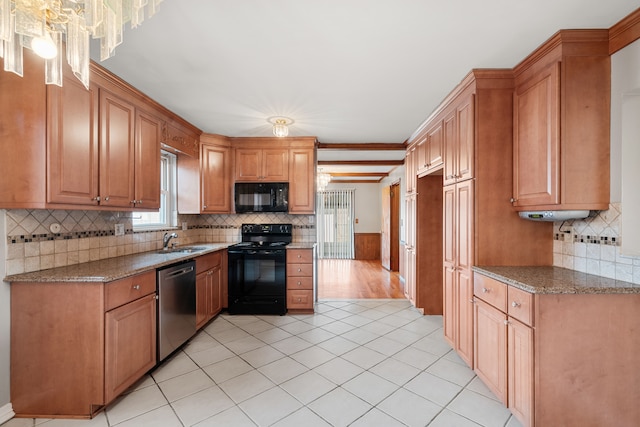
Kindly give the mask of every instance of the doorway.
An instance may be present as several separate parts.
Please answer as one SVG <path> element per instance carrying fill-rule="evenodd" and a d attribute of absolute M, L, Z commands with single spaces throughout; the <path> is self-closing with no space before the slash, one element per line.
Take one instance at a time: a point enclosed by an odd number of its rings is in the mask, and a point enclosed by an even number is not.
<path fill-rule="evenodd" d="M 400 185 L 398 181 L 382 189 L 382 220 L 381 243 L 381 263 L 384 268 L 390 271 L 399 271 L 399 247 L 400 241 L 399 237 L 400 197 Z"/>

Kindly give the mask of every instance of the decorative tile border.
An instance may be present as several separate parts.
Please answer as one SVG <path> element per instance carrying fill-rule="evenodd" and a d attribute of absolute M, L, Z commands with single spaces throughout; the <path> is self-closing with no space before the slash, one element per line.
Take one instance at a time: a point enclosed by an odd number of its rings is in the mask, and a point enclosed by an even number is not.
<path fill-rule="evenodd" d="M 575 234 L 572 238 L 573 243 L 582 243 L 603 245 L 616 246 L 621 246 L 621 239 L 618 237 L 603 236 L 591 235 L 579 235 Z M 569 242 L 571 238 L 571 234 L 559 233 L 554 233 L 554 240 L 559 241 L 565 242 Z"/>

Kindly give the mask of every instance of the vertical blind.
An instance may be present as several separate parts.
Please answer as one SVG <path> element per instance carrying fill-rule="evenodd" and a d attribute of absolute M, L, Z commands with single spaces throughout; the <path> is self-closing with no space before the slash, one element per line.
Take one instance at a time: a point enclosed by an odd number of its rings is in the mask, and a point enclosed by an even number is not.
<path fill-rule="evenodd" d="M 318 209 L 317 216 L 317 230 L 318 258 L 354 259 L 354 231 L 353 227 L 354 213 L 354 189 L 336 189 L 317 192 L 317 204 Z"/>

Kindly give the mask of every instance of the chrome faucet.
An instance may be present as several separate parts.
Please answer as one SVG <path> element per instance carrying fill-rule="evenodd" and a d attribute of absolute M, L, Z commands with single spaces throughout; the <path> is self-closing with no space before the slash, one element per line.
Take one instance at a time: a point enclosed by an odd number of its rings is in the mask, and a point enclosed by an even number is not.
<path fill-rule="evenodd" d="M 168 245 L 170 240 L 173 238 L 178 238 L 178 236 L 175 232 L 170 234 L 169 233 L 165 233 L 163 237 L 163 250 L 164 250 L 168 249 Z"/>

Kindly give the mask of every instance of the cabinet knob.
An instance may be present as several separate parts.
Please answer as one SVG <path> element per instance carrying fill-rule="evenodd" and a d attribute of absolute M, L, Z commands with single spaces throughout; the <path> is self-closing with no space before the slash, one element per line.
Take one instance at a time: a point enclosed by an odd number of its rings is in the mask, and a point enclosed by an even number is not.
<path fill-rule="evenodd" d="M 139 200 L 135 202 L 137 203 L 136 204 L 142 205 L 141 204 L 143 203 L 143 200 Z"/>
<path fill-rule="evenodd" d="M 512 203 L 516 202 L 516 199 L 512 197 L 511 199 L 510 197 L 510 202 Z"/>
<path fill-rule="evenodd" d="M 104 201 L 109 201 L 110 197 L 109 199 L 109 196 L 106 196 L 104 199 Z"/>
<path fill-rule="evenodd" d="M 98 201 L 98 203 L 101 199 L 100 196 L 95 196 L 97 197 L 92 198 L 92 201 Z"/>
<path fill-rule="evenodd" d="M 300 302 L 301 302 L 301 298 L 297 298 L 297 301 Z"/>
<path fill-rule="evenodd" d="M 301 258 L 301 255 L 299 254 L 298 253 L 297 258 Z"/>
<path fill-rule="evenodd" d="M 301 269 L 299 268 L 296 270 L 299 272 L 301 272 Z"/>
<path fill-rule="evenodd" d="M 515 301 L 513 301 L 511 305 L 512 307 L 516 308 L 521 306 L 521 304 Z"/>
<path fill-rule="evenodd" d="M 203 211 L 205 209 L 207 209 L 207 207 L 205 204 L 203 207 Z"/>
<path fill-rule="evenodd" d="M 135 290 L 139 290 L 140 289 L 140 285 L 134 285 L 131 287 Z"/>
<path fill-rule="evenodd" d="M 301 282 L 299 280 L 297 283 L 298 286 L 301 286 Z"/>
<path fill-rule="evenodd" d="M 487 288 L 483 288 L 482 291 L 484 293 L 489 293 L 490 291 L 491 290 Z"/>

